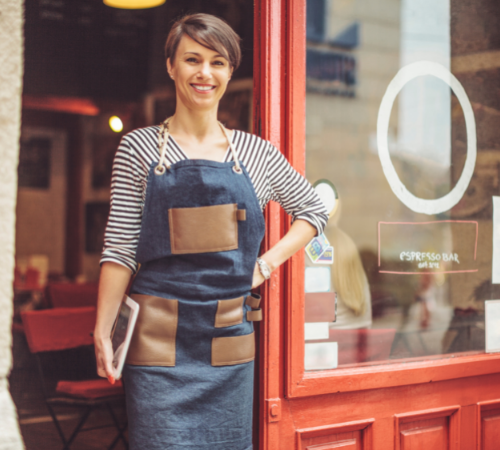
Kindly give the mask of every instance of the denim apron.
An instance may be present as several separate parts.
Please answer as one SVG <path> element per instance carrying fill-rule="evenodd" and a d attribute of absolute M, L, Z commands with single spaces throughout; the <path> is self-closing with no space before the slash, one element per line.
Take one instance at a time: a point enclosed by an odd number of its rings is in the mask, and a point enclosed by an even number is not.
<path fill-rule="evenodd" d="M 131 295 L 140 305 L 140 312 L 123 375 L 126 394 L 130 450 L 252 450 L 252 423 L 255 344 L 252 321 L 261 320 L 260 297 L 250 292 L 256 260 L 265 229 L 265 223 L 255 191 L 245 167 L 238 161 L 236 152 L 225 128 L 221 126 L 229 142 L 234 161 L 223 163 L 205 160 L 183 160 L 170 166 L 165 157 L 168 134 L 168 120 L 160 128 L 160 158 L 158 164 L 152 163 L 149 171 L 141 229 L 136 258 L 141 265 L 131 288 Z"/>

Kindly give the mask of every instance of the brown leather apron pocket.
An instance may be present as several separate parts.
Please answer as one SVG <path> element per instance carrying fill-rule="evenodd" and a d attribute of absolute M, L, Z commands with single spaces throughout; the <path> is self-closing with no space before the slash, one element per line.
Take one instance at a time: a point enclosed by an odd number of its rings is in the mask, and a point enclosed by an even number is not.
<path fill-rule="evenodd" d="M 215 328 L 220 328 L 232 326 L 239 324 L 243 322 L 243 305 L 244 297 L 238 297 L 240 298 L 225 300 L 219 300 L 216 314 L 215 319 Z"/>
<path fill-rule="evenodd" d="M 222 366 L 235 365 L 249 362 L 255 359 L 255 340 L 254 331 L 250 334 L 241 336 L 221 337 L 212 338 L 212 366 Z"/>
<path fill-rule="evenodd" d="M 176 338 L 178 319 L 178 300 L 167 299 L 159 297 L 147 295 L 134 294 L 130 297 L 138 303 L 140 307 L 139 314 L 127 356 L 126 363 L 133 365 L 158 366 L 175 366 L 176 352 Z"/>
<path fill-rule="evenodd" d="M 237 204 L 225 204 L 191 208 L 173 208 L 168 210 L 171 248 L 172 254 L 184 254 L 214 252 L 233 250 L 238 248 L 238 220 L 245 220 L 237 208 Z"/>

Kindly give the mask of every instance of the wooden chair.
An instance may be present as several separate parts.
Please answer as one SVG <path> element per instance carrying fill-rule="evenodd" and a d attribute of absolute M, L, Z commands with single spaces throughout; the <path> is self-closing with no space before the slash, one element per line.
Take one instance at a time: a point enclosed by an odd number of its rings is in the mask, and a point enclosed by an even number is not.
<path fill-rule="evenodd" d="M 93 306 L 97 305 L 98 283 L 49 283 L 48 288 L 49 297 L 53 308 L 67 308 Z"/>
<path fill-rule="evenodd" d="M 27 340 L 30 350 L 36 357 L 43 393 L 47 407 L 63 443 L 63 450 L 68 450 L 79 432 L 110 426 L 116 427 L 118 433 L 107 449 L 113 449 L 120 439 L 128 449 L 128 443 L 123 433 L 127 427 L 120 424 L 115 414 L 113 406 L 124 405 L 124 397 L 123 386 L 119 380 L 113 386 L 105 379 L 89 379 L 73 381 L 69 380 L 58 380 L 54 392 L 49 392 L 41 358 L 42 354 L 58 352 L 93 345 L 92 332 L 95 324 L 96 312 L 95 307 L 84 307 L 80 308 L 62 308 L 22 312 L 21 315 Z M 81 410 L 82 414 L 76 426 L 68 438 L 63 432 L 55 411 L 59 407 L 71 407 Z M 92 411 L 97 408 L 107 408 L 114 424 L 88 428 L 82 428 Z"/>

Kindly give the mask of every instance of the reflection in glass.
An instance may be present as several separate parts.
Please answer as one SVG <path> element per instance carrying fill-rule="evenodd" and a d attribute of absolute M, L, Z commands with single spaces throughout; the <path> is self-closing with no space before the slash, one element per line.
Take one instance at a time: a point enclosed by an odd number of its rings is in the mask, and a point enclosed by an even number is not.
<path fill-rule="evenodd" d="M 370 328 L 372 324 L 372 315 L 371 296 L 367 278 L 357 249 L 355 243 L 349 235 L 332 223 L 326 232 L 327 237 L 335 250 L 335 263 L 331 266 L 333 286 L 333 290 L 337 293 L 337 308 L 336 321 L 330 325 L 330 329 L 339 329 Z"/>
<path fill-rule="evenodd" d="M 500 18 L 500 3 L 483 0 L 403 0 L 399 2 L 388 0 L 307 0 L 306 109 L 306 170 L 309 181 L 328 180 L 337 188 L 341 207 L 337 209 L 325 231 L 325 237 L 334 250 L 334 265 L 319 265 L 306 255 L 306 310 L 328 308 L 324 295 L 337 293 L 336 322 L 328 321 L 328 338 L 318 339 L 325 321 L 306 314 L 307 329 L 306 338 L 306 371 L 321 368 L 320 353 L 313 344 L 337 342 L 337 367 L 437 357 L 466 352 L 483 352 L 485 347 L 484 300 L 500 298 L 500 285 L 492 283 L 492 197 L 500 193 L 500 109 L 498 72 L 500 66 L 493 57 L 500 52 L 500 29 L 494 25 Z M 432 61 L 452 72 L 462 85 L 472 105 L 476 122 L 478 155 L 472 179 L 461 201 L 450 210 L 434 215 L 417 213 L 402 203 L 391 189 L 382 170 L 377 149 L 377 121 L 380 103 L 388 85 L 401 68 L 418 61 Z M 432 76 L 421 76 L 407 83 L 400 92 L 392 108 L 388 137 L 392 163 L 401 181 L 412 194 L 423 199 L 438 199 L 452 190 L 462 172 L 467 152 L 467 136 L 463 110 L 448 84 Z M 333 356 L 325 352 L 324 369 Z"/>

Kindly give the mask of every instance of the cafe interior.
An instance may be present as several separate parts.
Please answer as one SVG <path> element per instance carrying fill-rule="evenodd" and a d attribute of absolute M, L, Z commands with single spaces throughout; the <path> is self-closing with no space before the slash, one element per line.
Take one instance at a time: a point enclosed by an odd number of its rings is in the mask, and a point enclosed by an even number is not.
<path fill-rule="evenodd" d="M 219 117 L 228 127 L 249 131 L 252 125 L 253 2 L 249 0 L 171 0 L 165 1 L 26 0 L 24 32 L 25 44 L 21 142 L 19 156 L 14 288 L 13 367 L 9 378 L 11 394 L 15 403 L 26 448 L 39 450 L 61 448 L 81 449 L 128 448 L 122 384 L 118 381 L 113 387 L 105 379 L 97 379 L 91 332 L 95 318 L 100 256 L 109 207 L 113 158 L 122 136 L 133 129 L 159 123 L 175 111 L 175 87 L 165 71 L 163 46 L 170 27 L 175 19 L 188 13 L 205 12 L 224 18 L 242 38 L 243 63 L 234 74 L 220 107 Z M 133 9 L 133 3 L 140 3 L 141 9 Z"/>

